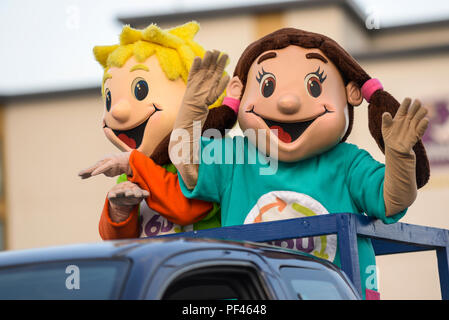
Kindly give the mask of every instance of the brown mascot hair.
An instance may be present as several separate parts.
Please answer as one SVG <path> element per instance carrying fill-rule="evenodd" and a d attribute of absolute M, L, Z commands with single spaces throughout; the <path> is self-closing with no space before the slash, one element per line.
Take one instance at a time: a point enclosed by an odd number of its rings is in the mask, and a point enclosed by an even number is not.
<path fill-rule="evenodd" d="M 234 111 L 229 107 L 225 105 L 224 105 L 210 109 L 207 117 L 202 129 L 202 133 L 203 132 L 208 129 L 215 129 L 219 130 L 222 136 L 224 136 L 226 129 L 231 129 L 234 125 L 236 123 L 237 117 Z M 171 131 L 159 144 L 154 151 L 150 157 L 156 164 L 161 165 L 171 163 L 168 153 L 168 144 L 169 146 Z"/>
<path fill-rule="evenodd" d="M 234 76 L 238 76 L 244 87 L 242 93 L 245 87 L 249 70 L 252 64 L 259 55 L 267 51 L 281 49 L 290 45 L 294 45 L 309 49 L 318 49 L 333 62 L 339 71 L 345 83 L 354 82 L 360 88 L 371 78 L 352 57 L 337 43 L 333 40 L 323 35 L 292 28 L 283 28 L 267 35 L 249 45 L 242 54 L 237 64 L 234 72 Z M 388 112 L 394 117 L 399 107 L 398 101 L 386 91 L 382 90 L 378 90 L 371 97 L 368 108 L 369 128 L 371 134 L 377 143 L 382 152 L 385 152 L 384 147 L 384 143 L 381 131 L 382 115 L 384 112 Z M 415 145 L 413 149 L 416 155 L 416 177 L 418 189 L 428 182 L 430 174 L 429 164 L 425 149 L 420 139 Z M 348 129 L 342 140 L 345 141 L 351 132 L 353 123 L 354 106 L 348 105 L 349 123 Z"/>

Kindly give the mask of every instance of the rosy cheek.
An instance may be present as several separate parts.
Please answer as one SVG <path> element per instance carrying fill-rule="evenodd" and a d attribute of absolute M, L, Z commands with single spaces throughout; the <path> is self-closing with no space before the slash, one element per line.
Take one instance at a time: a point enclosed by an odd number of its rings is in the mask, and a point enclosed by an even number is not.
<path fill-rule="evenodd" d="M 245 89 L 245 91 L 241 100 L 242 100 L 242 102 L 246 101 L 246 103 L 254 103 L 262 99 L 266 99 L 261 95 L 259 86 L 258 82 L 257 85 L 253 83 L 254 84 L 248 85 Z"/>
<path fill-rule="evenodd" d="M 327 95 L 323 95 L 315 99 L 315 103 L 317 107 L 317 109 L 321 108 L 322 109 L 324 105 L 329 111 L 335 111 L 340 109 L 338 101 L 335 101 L 331 96 Z"/>
<path fill-rule="evenodd" d="M 255 115 L 246 111 L 246 109 L 240 109 L 238 115 L 238 121 L 240 128 L 244 131 L 251 128 L 255 128 L 256 126 L 255 119 Z"/>
<path fill-rule="evenodd" d="M 238 121 L 241 127 L 243 126 L 244 127 L 247 121 L 248 116 L 249 114 L 245 111 L 248 109 L 240 107 L 237 117 L 238 119 Z"/>
<path fill-rule="evenodd" d="M 276 97 L 275 99 L 272 95 L 272 97 L 266 98 L 260 95 L 261 94 L 257 94 L 250 97 L 244 103 L 240 104 L 244 106 L 245 110 L 248 110 L 254 107 L 255 111 L 258 112 L 266 113 L 270 113 L 270 110 L 277 105 Z"/>
<path fill-rule="evenodd" d="M 335 106 L 334 107 L 342 110 L 347 105 L 346 94 L 344 87 L 341 87 L 337 86 L 339 87 L 334 87 L 327 90 L 323 92 L 323 97 L 322 95 L 323 101 L 324 101 L 329 105 Z"/>
<path fill-rule="evenodd" d="M 240 102 L 239 111 L 239 112 L 243 110 L 243 111 L 247 111 L 251 109 L 252 109 L 253 106 L 256 105 L 256 99 L 254 99 L 253 95 L 248 95 L 247 92 L 249 91 L 246 91 L 243 96 Z"/>

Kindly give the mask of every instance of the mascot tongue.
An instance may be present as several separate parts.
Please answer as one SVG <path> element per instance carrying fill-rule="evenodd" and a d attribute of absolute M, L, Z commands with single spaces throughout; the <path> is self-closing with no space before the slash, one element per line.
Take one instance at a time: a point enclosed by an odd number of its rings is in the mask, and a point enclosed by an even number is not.
<path fill-rule="evenodd" d="M 292 142 L 292 139 L 291 135 L 287 132 L 283 130 L 283 128 L 277 125 L 272 125 L 274 126 L 269 126 L 270 130 L 272 130 L 276 129 L 277 131 L 277 135 L 278 139 L 285 143 L 288 143 Z M 272 132 L 276 134 L 276 131 L 274 131 Z"/>
<path fill-rule="evenodd" d="M 117 136 L 117 137 L 132 149 L 135 149 L 137 144 L 136 145 L 136 141 L 132 138 L 129 137 L 125 134 L 122 133 Z"/>

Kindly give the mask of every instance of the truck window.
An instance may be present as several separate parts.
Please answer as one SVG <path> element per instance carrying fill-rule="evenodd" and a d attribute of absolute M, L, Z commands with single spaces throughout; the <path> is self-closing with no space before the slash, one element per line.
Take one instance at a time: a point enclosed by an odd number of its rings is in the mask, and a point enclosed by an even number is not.
<path fill-rule="evenodd" d="M 356 295 L 342 277 L 335 272 L 331 271 L 297 267 L 283 267 L 280 269 L 282 278 L 287 285 L 291 292 L 297 299 L 308 300 L 326 300 L 357 299 Z"/>
<path fill-rule="evenodd" d="M 109 260 L 93 260 L 89 261 L 71 261 L 44 263 L 35 264 L 23 266 L 9 267 L 0 269 L 0 299 L 26 299 L 37 300 L 56 299 L 60 300 L 67 299 L 111 299 L 118 298 L 119 292 L 127 273 L 128 265 L 127 261 Z"/>
<path fill-rule="evenodd" d="M 205 267 L 189 271 L 178 277 L 170 283 L 163 295 L 162 299 L 173 300 L 187 299 L 192 300 L 198 299 L 205 300 L 219 300 L 226 299 L 239 300 L 268 299 L 257 272 L 254 268 L 237 266 Z"/>

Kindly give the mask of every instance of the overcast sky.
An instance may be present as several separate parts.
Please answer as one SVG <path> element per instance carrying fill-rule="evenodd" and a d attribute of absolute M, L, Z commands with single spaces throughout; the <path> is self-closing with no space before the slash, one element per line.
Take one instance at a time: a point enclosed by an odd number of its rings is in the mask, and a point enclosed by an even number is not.
<path fill-rule="evenodd" d="M 0 61 L 2 62 L 0 82 L 0 96 L 15 95 L 99 86 L 103 71 L 93 58 L 92 48 L 96 45 L 117 43 L 121 27 L 116 16 L 141 16 L 147 14 L 167 13 L 252 4 L 256 5 L 277 1 L 273 0 L 130 0 L 122 1 L 110 0 L 1 0 L 0 5 Z M 361 13 L 368 15 L 374 11 L 381 17 L 381 26 L 386 26 L 445 19 L 449 19 L 449 0 L 394 0 L 354 0 Z"/>

